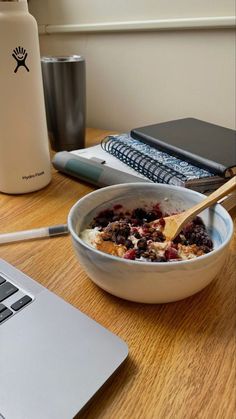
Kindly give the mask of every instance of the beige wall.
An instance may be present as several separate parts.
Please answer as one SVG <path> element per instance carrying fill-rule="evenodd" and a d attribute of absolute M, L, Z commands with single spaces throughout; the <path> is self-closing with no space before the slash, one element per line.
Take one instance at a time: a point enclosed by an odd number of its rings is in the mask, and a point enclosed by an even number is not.
<path fill-rule="evenodd" d="M 234 13 L 234 4 L 231 0 L 219 1 L 190 1 L 185 0 L 172 2 L 150 0 L 146 2 L 139 0 L 112 2 L 107 0 L 51 1 L 46 2 L 31 0 L 31 10 L 40 25 L 61 25 L 57 32 L 63 30 L 64 25 L 76 24 L 80 32 L 62 34 L 58 33 L 40 36 L 41 50 L 42 54 L 81 54 L 86 58 L 87 78 L 87 126 L 98 127 L 119 130 L 127 130 L 136 126 L 188 116 L 192 116 L 230 127 L 235 129 L 235 33 L 234 29 L 208 29 L 151 31 L 109 32 L 97 31 L 93 33 L 84 32 L 78 24 L 135 20 L 173 18 L 177 17 L 230 16 Z"/>

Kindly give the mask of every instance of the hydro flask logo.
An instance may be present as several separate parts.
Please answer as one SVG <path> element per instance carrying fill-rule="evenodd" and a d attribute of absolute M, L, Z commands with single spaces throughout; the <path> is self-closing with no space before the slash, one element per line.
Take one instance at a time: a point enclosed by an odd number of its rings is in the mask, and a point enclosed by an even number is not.
<path fill-rule="evenodd" d="M 17 64 L 16 69 L 15 67 L 14 73 L 16 73 L 20 67 L 24 67 L 27 71 L 28 72 L 29 72 L 29 68 L 27 66 L 25 62 L 28 54 L 27 54 L 26 50 L 22 47 L 18 47 L 13 50 L 13 54 L 12 55 L 15 60 L 16 60 Z"/>

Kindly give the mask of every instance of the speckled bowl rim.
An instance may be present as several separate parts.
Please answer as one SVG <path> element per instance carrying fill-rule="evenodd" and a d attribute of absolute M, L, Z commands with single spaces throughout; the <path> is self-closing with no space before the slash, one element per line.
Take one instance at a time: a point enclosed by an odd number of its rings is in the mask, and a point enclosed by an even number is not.
<path fill-rule="evenodd" d="M 138 183 L 133 183 L 119 184 L 110 186 L 90 192 L 86 195 L 78 200 L 71 208 L 68 215 L 68 228 L 71 235 L 75 241 L 79 243 L 90 251 L 94 252 L 99 255 L 114 261 L 132 265 L 153 267 L 156 266 L 160 267 L 161 266 L 171 266 L 175 267 L 178 266 L 182 266 L 186 264 L 194 264 L 204 260 L 210 257 L 211 258 L 218 253 L 224 249 L 228 245 L 232 238 L 234 229 L 232 219 L 230 215 L 224 207 L 220 204 L 216 204 L 216 209 L 219 208 L 223 213 L 228 220 L 230 228 L 227 232 L 227 239 L 222 243 L 217 248 L 206 254 L 200 256 L 194 259 L 185 260 L 173 262 L 142 262 L 134 260 L 126 259 L 116 256 L 111 255 L 96 249 L 83 241 L 79 236 L 74 229 L 72 225 L 72 217 L 77 208 L 82 202 L 86 201 L 89 196 L 94 195 L 99 195 L 105 188 L 107 191 L 115 189 L 122 186 L 137 186 L 143 187 L 149 185 L 153 186 L 156 184 L 144 183 Z M 169 189 L 169 188 L 182 192 L 183 188 L 179 186 L 163 184 L 157 184 L 158 187 Z M 188 193 L 199 196 L 205 198 L 205 195 L 196 191 L 189 189 L 185 189 Z M 101 203 L 98 207 L 102 205 Z M 112 200 L 108 202 L 112 202 Z"/>

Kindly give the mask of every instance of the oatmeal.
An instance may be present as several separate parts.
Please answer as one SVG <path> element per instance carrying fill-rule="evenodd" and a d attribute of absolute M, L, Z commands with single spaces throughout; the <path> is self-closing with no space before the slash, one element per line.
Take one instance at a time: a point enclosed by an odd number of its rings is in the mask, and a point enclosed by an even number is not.
<path fill-rule="evenodd" d="M 126 211 L 121 205 L 117 205 L 112 208 L 100 212 L 93 220 L 90 226 L 81 233 L 81 238 L 88 244 L 101 251 L 112 255 L 131 260 L 151 262 L 167 262 L 192 259 L 207 253 L 213 249 L 213 244 L 211 239 L 201 218 L 197 216 L 185 226 L 179 235 L 172 241 L 167 241 L 162 231 L 165 223 L 163 218 L 172 214 L 163 214 L 158 203 L 149 208 L 137 208 L 131 211 Z M 154 228 L 151 223 L 155 220 L 159 220 L 158 226 Z"/>

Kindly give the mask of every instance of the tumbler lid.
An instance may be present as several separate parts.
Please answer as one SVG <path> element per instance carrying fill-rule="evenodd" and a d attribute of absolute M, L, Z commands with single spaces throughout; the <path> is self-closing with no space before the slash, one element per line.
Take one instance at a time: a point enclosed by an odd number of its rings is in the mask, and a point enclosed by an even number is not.
<path fill-rule="evenodd" d="M 45 56 L 41 57 L 41 61 L 45 63 L 60 63 L 71 62 L 84 61 L 84 57 L 83 57 L 79 55 L 71 55 L 69 56 Z"/>

